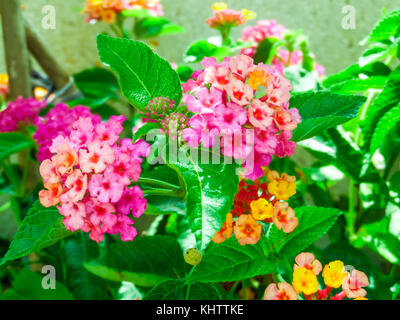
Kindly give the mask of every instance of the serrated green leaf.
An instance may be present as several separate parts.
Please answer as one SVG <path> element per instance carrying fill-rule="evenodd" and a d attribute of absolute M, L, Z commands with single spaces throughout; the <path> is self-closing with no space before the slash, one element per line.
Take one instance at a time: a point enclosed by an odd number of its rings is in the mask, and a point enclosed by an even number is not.
<path fill-rule="evenodd" d="M 373 134 L 375 130 L 376 126 L 379 121 L 384 115 L 387 112 L 399 103 L 400 99 L 400 65 L 391 73 L 383 90 L 370 107 L 368 111 L 367 115 L 365 119 L 361 124 L 363 131 L 364 141 L 364 145 L 367 150 L 370 148 L 370 142 Z"/>
<path fill-rule="evenodd" d="M 222 300 L 221 292 L 217 285 L 213 284 L 196 283 L 191 285 L 190 288 L 189 294 L 190 295 L 186 296 L 188 285 L 184 281 L 174 280 L 170 280 L 162 283 L 155 287 L 149 292 L 145 295 L 144 300 L 185 300 L 186 298 L 189 300 Z"/>
<path fill-rule="evenodd" d="M 399 30 L 400 20 L 400 10 L 392 12 L 386 16 L 380 21 L 379 21 L 370 34 L 368 38 L 368 42 L 378 42 L 388 40 L 397 34 Z"/>
<path fill-rule="evenodd" d="M 85 268 L 101 278 L 113 281 L 128 281 L 140 286 L 151 287 L 170 279 L 178 279 L 184 277 L 185 269 L 185 263 L 183 259 L 183 253 L 181 248 L 175 239 L 167 236 L 156 236 L 152 237 L 143 237 L 137 238 L 132 242 L 117 242 L 111 245 L 104 254 L 97 259 L 84 263 Z"/>
<path fill-rule="evenodd" d="M 62 222 L 62 217 L 56 207 L 44 208 L 39 201 L 36 201 L 28 212 L 18 229 L 16 234 L 5 256 L 2 260 L 1 264 L 23 257 L 32 252 L 40 250 L 53 244 L 66 237 L 70 236 L 72 232 L 68 231 Z"/>
<path fill-rule="evenodd" d="M 202 164 L 200 160 L 195 160 L 191 155 L 187 155 L 187 161 L 174 161 L 167 164 L 176 171 L 181 176 L 186 188 L 186 214 L 188 218 L 191 229 L 195 236 L 200 250 L 204 250 L 215 234 L 221 227 L 231 209 L 235 195 L 238 190 L 239 179 L 236 172 L 237 166 L 234 164 L 225 164 L 222 158 L 219 164 Z"/>
<path fill-rule="evenodd" d="M 299 253 L 324 235 L 330 229 L 337 219 L 342 213 L 340 210 L 331 208 L 311 207 L 300 207 L 295 209 L 295 212 L 298 219 L 298 226 L 292 233 L 286 234 L 283 231 L 276 228 L 271 228 L 267 238 L 270 249 L 276 252 L 280 256 L 291 257 Z"/>
<path fill-rule="evenodd" d="M 143 111 L 151 99 L 158 97 L 167 97 L 175 101 L 177 106 L 182 98 L 182 90 L 178 74 L 172 68 L 168 61 L 164 60 L 156 54 L 146 45 L 142 42 L 116 38 L 100 34 L 97 38 L 97 43 L 100 59 L 118 74 L 119 80 L 123 94 L 135 107 Z"/>
<path fill-rule="evenodd" d="M 297 127 L 293 133 L 293 139 L 291 140 L 298 141 L 305 140 L 323 132 L 328 129 L 337 125 L 348 121 L 358 115 L 358 111 L 361 106 L 366 100 L 366 98 L 361 96 L 343 95 L 327 92 L 313 92 L 309 93 L 301 93 L 293 94 L 290 100 L 290 108 L 297 108 L 302 118 L 302 122 Z"/>
<path fill-rule="evenodd" d="M 371 140 L 370 151 L 371 155 L 373 155 L 377 149 L 378 150 L 388 133 L 397 126 L 400 122 L 400 103 L 389 111 L 381 118 L 377 124 Z"/>
<path fill-rule="evenodd" d="M 0 160 L 1 160 L 7 157 L 12 154 L 17 153 L 21 151 L 29 148 L 33 146 L 34 142 L 27 137 L 20 133 L 14 132 L 11 133 L 0 133 Z"/>
<path fill-rule="evenodd" d="M 233 236 L 221 244 L 211 243 L 205 252 L 200 264 L 193 269 L 187 280 L 189 283 L 200 282 L 216 282 L 235 281 L 259 275 L 271 273 L 275 271 L 276 266 L 274 262 L 274 258 L 268 256 L 268 252 L 263 247 L 261 241 L 254 245 L 247 245 L 243 246 L 239 244 L 236 238 Z"/>

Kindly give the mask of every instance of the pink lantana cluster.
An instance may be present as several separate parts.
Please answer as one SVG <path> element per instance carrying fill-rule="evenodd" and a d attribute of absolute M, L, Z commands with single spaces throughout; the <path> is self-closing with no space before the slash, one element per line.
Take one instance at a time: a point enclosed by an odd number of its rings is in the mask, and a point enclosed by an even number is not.
<path fill-rule="evenodd" d="M 39 146 L 39 151 L 37 155 L 39 161 L 41 162 L 52 157 L 52 153 L 50 149 L 54 139 L 59 136 L 68 137 L 73 129 L 73 125 L 80 117 L 85 118 L 90 118 L 94 124 L 100 123 L 101 119 L 99 115 L 92 114 L 89 108 L 84 106 L 78 106 L 70 108 L 65 103 L 59 103 L 44 117 L 37 121 L 38 128 L 33 137 Z"/>
<path fill-rule="evenodd" d="M 42 109 L 46 107 L 46 102 L 42 102 L 38 101 L 33 98 L 29 98 L 25 99 L 19 96 L 15 101 L 9 102 L 7 108 L 0 112 L 0 132 L 10 132 L 17 131 L 19 125 L 27 125 L 36 124 L 39 118 L 39 113 Z"/>
<path fill-rule="evenodd" d="M 184 91 L 184 100 L 189 111 L 196 114 L 189 119 L 189 128 L 184 129 L 182 136 L 191 147 L 197 147 L 200 143 L 206 148 L 213 147 L 219 140 L 222 152 L 225 156 L 244 161 L 243 165 L 246 169 L 245 177 L 253 180 L 263 176 L 262 168 L 270 163 L 273 154 L 279 157 L 291 156 L 295 152 L 296 142 L 290 141 L 293 131 L 301 120 L 298 110 L 294 108 L 289 109 L 290 91 L 292 87 L 289 81 L 278 73 L 272 68 L 263 64 L 254 65 L 253 59 L 245 55 L 240 55 L 225 59 L 222 63 L 218 64 L 215 58 L 205 58 L 202 62 L 205 69 L 194 74 L 195 79 L 191 79 L 183 85 Z"/>
<path fill-rule="evenodd" d="M 72 231 L 81 230 L 85 232 L 90 232 L 90 238 L 98 242 L 103 241 L 105 233 L 114 234 L 120 233 L 122 241 L 132 241 L 138 233 L 132 225 L 134 221 L 128 216 L 132 213 L 133 217 L 140 217 L 146 209 L 146 202 L 142 190 L 137 186 L 129 186 L 138 180 L 141 173 L 142 158 L 150 154 L 150 147 L 143 139 L 133 143 L 131 139 L 123 139 L 118 143 L 123 128 L 124 116 L 112 116 L 107 122 L 97 123 L 91 118 L 80 117 L 72 126 L 72 130 L 68 136 L 60 135 L 53 140 L 50 150 L 53 154 L 52 158 L 42 161 L 40 168 L 40 173 L 44 180 L 44 190 L 40 191 L 39 198 L 42 205 L 46 207 L 57 206 L 60 214 L 64 216 L 63 222 L 66 228 Z"/>
<path fill-rule="evenodd" d="M 283 39 L 286 29 L 283 25 L 277 24 L 276 20 L 261 20 L 257 22 L 256 26 L 252 26 L 244 28 L 241 40 L 247 42 L 254 43 L 251 47 L 242 49 L 241 53 L 250 57 L 253 57 L 257 50 L 258 44 L 265 39 L 270 38 Z M 291 53 L 285 49 L 279 49 L 276 55 L 272 60 L 272 64 L 280 74 L 283 74 L 285 67 L 296 65 L 301 65 L 303 61 L 303 52 L 300 50 L 295 50 Z M 320 77 L 324 75 L 326 69 L 321 65 L 315 63 L 314 68 Z"/>
<path fill-rule="evenodd" d="M 253 57 L 257 49 L 257 44 L 263 40 L 271 37 L 279 39 L 283 39 L 283 34 L 286 29 L 283 25 L 277 24 L 276 20 L 258 20 L 256 26 L 249 26 L 245 28 L 242 33 L 242 41 L 249 42 L 253 42 L 254 44 L 252 47 L 243 49 L 241 53 L 249 56 Z"/>

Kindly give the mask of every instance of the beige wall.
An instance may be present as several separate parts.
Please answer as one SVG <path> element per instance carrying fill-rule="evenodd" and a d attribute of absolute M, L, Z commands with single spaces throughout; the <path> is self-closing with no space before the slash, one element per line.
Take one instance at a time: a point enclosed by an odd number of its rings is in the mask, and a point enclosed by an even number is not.
<path fill-rule="evenodd" d="M 244 7 L 256 11 L 259 19 L 276 19 L 288 28 L 301 29 L 309 36 L 312 49 L 318 56 L 318 61 L 326 66 L 328 73 L 335 72 L 354 62 L 362 51 L 358 44 L 370 30 L 375 22 L 379 19 L 383 7 L 392 10 L 400 7 L 400 0 L 245 0 L 226 0 L 231 7 L 237 9 Z M 26 7 L 25 12 L 30 21 L 38 27 L 66 67 L 69 72 L 75 72 L 94 65 L 98 60 L 95 44 L 95 37 L 99 31 L 108 29 L 104 24 L 91 25 L 85 24 L 84 17 L 79 11 L 85 0 L 21 0 Z M 192 41 L 216 34 L 214 30 L 209 29 L 203 21 L 212 14 L 210 7 L 214 0 L 162 0 L 167 18 L 184 26 L 188 32 L 183 35 L 173 35 L 160 39 L 160 45 L 158 50 L 162 56 L 172 61 L 181 62 L 184 50 Z M 41 28 L 42 15 L 41 10 L 47 4 L 55 5 L 57 16 L 57 25 L 55 30 L 45 30 Z M 357 20 L 356 30 L 344 30 L 341 26 L 341 21 L 343 17 L 342 7 L 347 4 L 351 4 L 356 8 Z M 4 53 L 0 46 L 0 71 L 5 72 Z"/>

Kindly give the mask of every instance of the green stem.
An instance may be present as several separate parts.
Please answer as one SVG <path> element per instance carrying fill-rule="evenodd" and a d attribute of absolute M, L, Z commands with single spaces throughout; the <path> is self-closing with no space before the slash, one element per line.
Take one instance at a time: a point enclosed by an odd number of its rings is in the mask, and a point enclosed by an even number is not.
<path fill-rule="evenodd" d="M 357 189 L 356 190 L 355 185 L 354 181 L 350 180 L 349 191 L 349 205 L 347 217 L 347 229 L 349 237 L 349 241 L 353 239 L 355 234 L 355 225 L 357 213 L 356 210 L 356 203 L 357 193 L 356 195 Z"/>
<path fill-rule="evenodd" d="M 20 196 L 22 197 L 25 195 L 27 183 L 28 174 L 29 170 L 30 156 L 30 150 L 28 150 L 25 156 L 24 162 L 23 175 L 20 192 Z"/>
<path fill-rule="evenodd" d="M 137 182 L 142 184 L 153 185 L 166 188 L 168 189 L 177 190 L 177 191 L 180 190 L 180 187 L 169 183 L 167 182 L 155 179 L 143 177 L 140 177 Z"/>
<path fill-rule="evenodd" d="M 185 296 L 185 300 L 189 300 L 190 298 L 190 294 L 191 284 L 188 284 L 187 287 Z"/>
<path fill-rule="evenodd" d="M 117 37 L 123 38 L 123 34 L 120 31 L 114 24 L 110 24 L 110 26 L 112 30 Z"/>
<path fill-rule="evenodd" d="M 360 124 L 366 117 L 370 106 L 371 106 L 379 92 L 378 90 L 370 89 L 368 93 L 368 97 L 366 102 L 362 107 L 360 111 L 360 115 L 359 122 Z M 361 132 L 362 134 L 361 128 L 359 125 L 356 130 L 355 139 L 356 144 L 359 145 L 360 145 L 361 141 Z"/>
<path fill-rule="evenodd" d="M 179 197 L 183 197 L 184 195 L 182 190 L 178 190 L 162 189 L 151 189 L 147 190 L 143 190 L 144 194 L 147 195 L 155 195 L 164 196 Z"/>
<path fill-rule="evenodd" d="M 11 203 L 10 201 L 4 204 L 0 207 L 0 213 L 10 208 L 11 207 Z"/>
<path fill-rule="evenodd" d="M 246 279 L 245 279 L 243 280 L 242 281 L 242 288 L 243 296 L 243 300 L 248 300 L 247 297 L 247 286 Z"/>

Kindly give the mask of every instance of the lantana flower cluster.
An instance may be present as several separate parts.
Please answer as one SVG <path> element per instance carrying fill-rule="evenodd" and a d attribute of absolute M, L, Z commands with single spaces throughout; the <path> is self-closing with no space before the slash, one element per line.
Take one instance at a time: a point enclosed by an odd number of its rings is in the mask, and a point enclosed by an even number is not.
<path fill-rule="evenodd" d="M 228 8 L 226 3 L 222 2 L 217 2 L 212 5 L 213 13 L 214 11 L 214 16 L 206 20 L 206 23 L 212 28 L 219 29 L 236 27 L 244 24 L 250 19 L 254 19 L 256 15 L 255 13 L 246 9 L 243 9 L 240 11 L 233 10 Z"/>
<path fill-rule="evenodd" d="M 33 98 L 29 98 L 25 99 L 20 97 L 15 100 L 8 103 L 7 108 L 0 112 L 0 132 L 10 132 L 17 131 L 19 126 L 23 124 L 23 126 L 36 124 L 39 120 L 39 113 L 42 109 L 46 107 L 47 103 L 38 101 Z"/>
<path fill-rule="evenodd" d="M 296 108 L 289 108 L 290 91 L 292 87 L 289 81 L 270 67 L 263 64 L 254 65 L 253 59 L 245 55 L 239 55 L 231 58 L 227 58 L 221 63 L 217 63 L 216 58 L 204 58 L 202 64 L 206 69 L 193 73 L 194 79 L 190 79 L 183 85 L 184 91 L 184 99 L 188 110 L 195 114 L 188 120 L 189 127 L 183 131 L 183 137 L 191 147 L 196 147 L 200 144 L 206 148 L 210 148 L 220 141 L 222 154 L 243 162 L 243 166 L 246 170 L 246 178 L 254 180 L 261 177 L 263 173 L 262 167 L 269 165 L 273 155 L 280 157 L 290 156 L 295 152 L 296 142 L 290 141 L 293 131 L 302 120 Z"/>
<path fill-rule="evenodd" d="M 68 137 L 73 129 L 73 124 L 80 118 L 90 118 L 93 124 L 98 125 L 101 121 L 100 115 L 92 114 L 88 107 L 79 105 L 72 108 L 62 102 L 50 110 L 47 115 L 41 118 L 36 121 L 37 129 L 33 137 L 36 141 L 39 147 L 39 150 L 37 156 L 39 161 L 41 162 L 52 157 L 52 153 L 50 150 L 54 139 L 61 135 L 64 137 Z"/>
<path fill-rule="evenodd" d="M 275 38 L 281 40 L 283 39 L 286 29 L 283 25 L 277 24 L 276 20 L 259 20 L 255 26 L 245 27 L 242 33 L 241 41 L 253 43 L 250 47 L 242 49 L 241 53 L 251 57 L 253 57 L 257 50 L 259 43 L 264 40 L 270 38 Z M 303 52 L 300 50 L 293 50 L 291 53 L 288 49 L 279 48 L 276 54 L 271 61 L 273 66 L 280 74 L 284 74 L 284 69 L 289 66 L 301 65 L 303 61 Z M 325 68 L 317 63 L 314 63 L 314 68 L 321 78 L 325 72 Z"/>
<path fill-rule="evenodd" d="M 40 191 L 39 196 L 41 204 L 46 207 L 57 206 L 60 213 L 64 217 L 63 222 L 66 228 L 72 231 L 80 230 L 90 233 L 89 237 L 97 242 L 104 241 L 104 233 L 115 234 L 120 233 L 121 239 L 125 241 L 133 240 L 137 234 L 136 229 L 132 226 L 134 222 L 128 215 L 132 214 L 136 218 L 142 215 L 147 207 L 142 190 L 137 186 L 130 186 L 140 177 L 142 158 L 150 154 L 150 147 L 144 140 L 139 140 L 134 144 L 131 139 L 122 139 L 118 142 L 123 128 L 124 116 L 112 116 L 107 122 L 97 123 L 90 118 L 81 117 L 72 125 L 73 129 L 68 136 L 60 135 L 53 140 L 50 150 L 53 154 L 51 158 L 43 161 L 40 166 L 40 173 L 44 180 L 44 190 Z"/>
<path fill-rule="evenodd" d="M 4 99 L 6 98 L 9 92 L 9 78 L 8 74 L 0 74 L 0 94 L 3 98 Z"/>
<path fill-rule="evenodd" d="M 315 258 L 314 254 L 305 252 L 298 255 L 295 259 L 296 264 L 294 266 L 292 285 L 286 282 L 277 283 L 271 283 L 265 290 L 264 300 L 297 300 L 301 293 L 306 300 L 326 300 L 329 298 L 332 300 L 342 300 L 346 298 L 357 300 L 366 300 L 367 291 L 363 288 L 369 285 L 368 277 L 362 272 L 355 269 L 347 270 L 343 262 L 339 260 L 331 262 L 322 268 L 321 262 Z M 320 287 L 317 276 L 321 273 L 325 285 L 325 289 L 318 289 Z"/>
<path fill-rule="evenodd" d="M 274 223 L 276 227 L 286 233 L 292 232 L 298 226 L 298 220 L 293 210 L 286 201 L 291 197 L 296 194 L 296 178 L 285 173 L 281 176 L 275 171 L 267 170 L 267 176 L 268 182 L 261 182 L 259 178 L 252 184 L 247 184 L 243 179 L 239 185 L 239 191 L 236 195 L 234 201 L 233 208 L 227 216 L 222 228 L 216 233 L 212 240 L 217 243 L 221 243 L 230 238 L 233 232 L 240 245 L 253 244 L 258 242 L 261 237 L 263 228 L 261 222 L 268 223 Z M 233 218 L 237 218 L 235 222 Z"/>
<path fill-rule="evenodd" d="M 88 15 L 87 20 L 88 22 L 97 21 L 103 21 L 107 23 L 111 24 L 115 22 L 118 14 L 124 10 L 135 9 L 145 9 L 149 11 L 149 13 L 155 16 L 159 16 L 163 15 L 162 5 L 159 0 L 87 0 L 84 7 L 83 11 Z"/>

